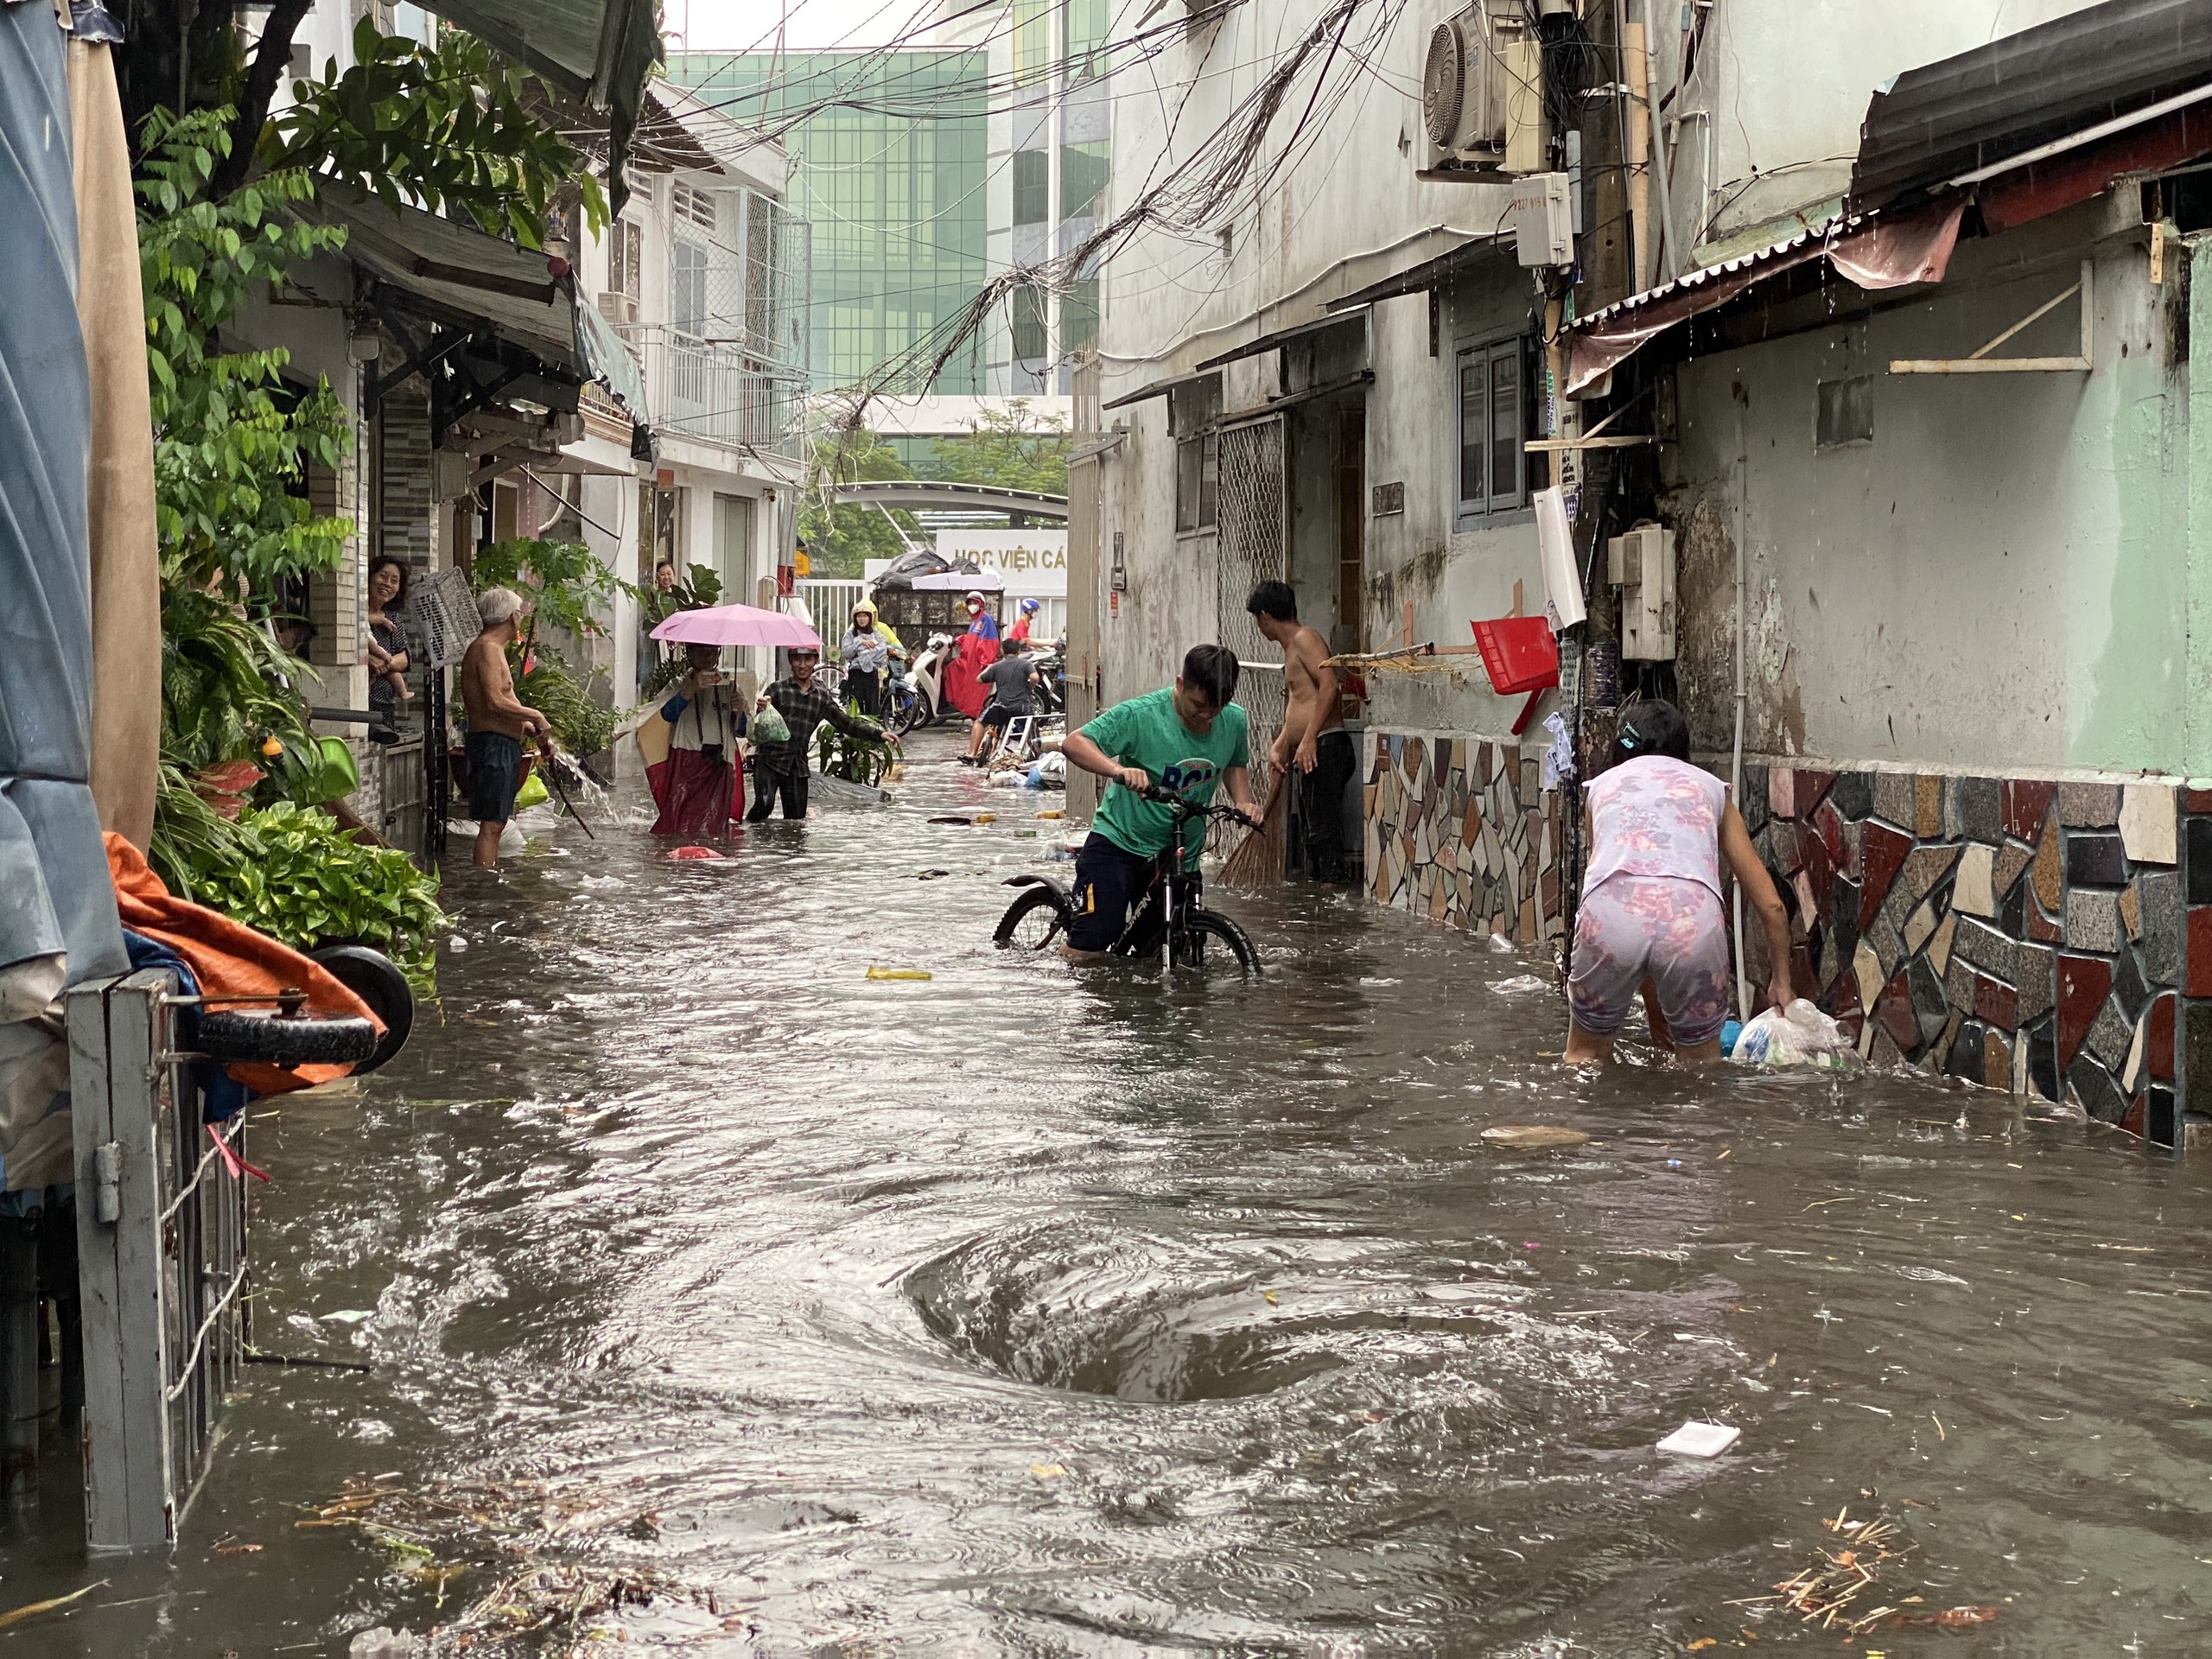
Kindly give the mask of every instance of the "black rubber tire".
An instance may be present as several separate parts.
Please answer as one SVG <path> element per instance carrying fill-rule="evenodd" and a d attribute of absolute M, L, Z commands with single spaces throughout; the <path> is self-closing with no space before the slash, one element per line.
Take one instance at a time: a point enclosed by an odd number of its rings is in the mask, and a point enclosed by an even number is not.
<path fill-rule="evenodd" d="M 385 1027 L 385 1033 L 369 1058 L 355 1065 L 354 1075 L 364 1075 L 379 1069 L 400 1052 L 410 1035 L 416 1005 L 412 989 L 398 966 L 382 952 L 365 945 L 340 944 L 322 947 L 309 953 L 311 958 L 366 1003 Z"/>
<path fill-rule="evenodd" d="M 1185 918 L 1185 935 L 1196 947 L 1197 961 L 1191 960 L 1188 951 L 1180 965 L 1205 969 L 1219 969 L 1223 966 L 1219 951 L 1206 949 L 1208 940 L 1216 941 L 1225 949 L 1243 976 L 1255 978 L 1263 976 L 1256 949 L 1240 926 L 1225 916 L 1205 910 L 1196 910 Z"/>
<path fill-rule="evenodd" d="M 369 1058 L 378 1044 L 375 1028 L 370 1020 L 357 1016 L 309 1014 L 299 1019 L 278 1019 L 271 1007 L 203 1009 L 200 1018 L 196 1049 L 216 1058 L 262 1062 L 285 1066 L 309 1064 L 357 1064 Z"/>
<path fill-rule="evenodd" d="M 1022 946 L 1033 950 L 1042 950 L 1065 936 L 1072 918 L 1069 904 L 1063 895 L 1050 887 L 1034 886 L 1026 888 L 1014 900 L 1002 917 L 994 934 L 994 941 L 1001 950 Z M 1041 909 L 1054 912 L 1049 931 L 1033 944 L 1016 937 L 1023 924 Z"/>
<path fill-rule="evenodd" d="M 911 696 L 904 699 L 893 700 L 888 706 L 887 727 L 893 735 L 903 737 L 915 728 L 918 716 L 919 698 Z"/>

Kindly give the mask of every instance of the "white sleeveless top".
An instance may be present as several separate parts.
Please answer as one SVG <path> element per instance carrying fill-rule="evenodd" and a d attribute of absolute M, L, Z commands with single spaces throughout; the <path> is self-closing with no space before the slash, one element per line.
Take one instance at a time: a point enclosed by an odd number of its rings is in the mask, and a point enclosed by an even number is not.
<path fill-rule="evenodd" d="M 1727 802 L 1727 786 L 1707 772 L 1666 755 L 1634 756 L 1611 768 L 1586 787 L 1592 820 L 1592 844 L 1583 890 L 1586 899 L 1613 875 L 1664 876 L 1699 882 L 1721 895 L 1718 835 Z"/>

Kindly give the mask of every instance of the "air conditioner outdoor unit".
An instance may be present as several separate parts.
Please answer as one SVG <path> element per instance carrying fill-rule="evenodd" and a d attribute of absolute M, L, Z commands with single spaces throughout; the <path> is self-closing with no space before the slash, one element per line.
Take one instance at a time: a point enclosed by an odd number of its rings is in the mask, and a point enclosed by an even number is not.
<path fill-rule="evenodd" d="M 1477 3 L 1437 26 L 1431 36 L 1423 74 L 1423 116 L 1433 159 L 1522 173 L 1544 170 L 1549 133 L 1544 106 L 1542 45 L 1528 29 L 1527 13 L 1519 0 L 1477 0 Z"/>
<path fill-rule="evenodd" d="M 1674 532 L 1656 524 L 1642 524 L 1608 542 L 1609 577 L 1622 589 L 1621 623 L 1621 655 L 1625 660 L 1672 660 L 1676 655 L 1675 544 Z"/>
<path fill-rule="evenodd" d="M 1507 68 L 1497 48 L 1499 35 L 1487 3 L 1477 4 L 1437 25 L 1432 33 L 1424 68 L 1422 98 L 1425 126 L 1433 149 L 1460 160 L 1501 156 L 1506 142 Z"/>
<path fill-rule="evenodd" d="M 638 315 L 638 301 L 634 296 L 607 290 L 598 295 L 596 302 L 602 318 L 610 324 L 620 326 L 635 325 Z"/>

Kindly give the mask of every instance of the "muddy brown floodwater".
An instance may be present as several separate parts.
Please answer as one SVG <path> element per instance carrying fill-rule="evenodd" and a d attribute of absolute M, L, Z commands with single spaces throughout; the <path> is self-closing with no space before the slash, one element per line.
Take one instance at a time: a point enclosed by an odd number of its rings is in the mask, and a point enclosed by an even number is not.
<path fill-rule="evenodd" d="M 989 946 L 1005 875 L 1039 865 L 1065 828 L 1030 817 L 1058 798 L 986 791 L 927 737 L 897 805 L 753 829 L 727 862 L 675 862 L 635 829 L 560 836 L 495 884 L 459 878 L 442 1001 L 397 1064 L 350 1091 L 276 1102 L 257 1128 L 257 1338 L 272 1351 L 366 1361 L 371 1373 L 256 1368 L 173 1561 L 85 1564 L 69 1531 L 69 1465 L 50 1458 L 42 1503 L 16 1514 L 0 1568 L 6 1606 L 107 1580 L 80 1604 L 4 1633 L 22 1655 L 340 1655 L 359 1629 L 449 1620 L 499 1581 L 500 1539 L 441 1533 L 423 1554 L 301 1520 L 352 1478 L 541 1480 L 576 1517 L 524 1541 L 550 1560 L 681 1586 L 590 1626 L 628 1635 L 590 1651 L 1132 1655 L 1154 1651 L 1654 1656 L 1737 1647 L 1846 1650 L 1749 1599 L 1842 1543 L 1823 1517 L 1891 1516 L 1905 1549 L 1854 1611 L 1994 1610 L 1964 1632 L 1911 1623 L 1862 1635 L 1856 1653 L 2181 1656 L 2212 1649 L 2212 1159 L 2178 1163 L 2106 1132 L 1917 1077 L 1560 1072 L 1562 1012 L 1524 957 L 1340 896 L 1217 897 L 1259 940 L 1271 976 L 1255 987 L 1018 961 Z M 1693 1416 L 1739 1425 L 1736 1450 L 1710 1464 L 1661 1457 L 1653 1444 Z M 1511 1121 L 1582 1128 L 1589 1146 L 1539 1155 L 1487 1149 L 1478 1132 Z M 868 981 L 870 964 L 927 968 L 928 982 Z M 931 815 L 980 809 L 992 825 L 929 824 Z"/>

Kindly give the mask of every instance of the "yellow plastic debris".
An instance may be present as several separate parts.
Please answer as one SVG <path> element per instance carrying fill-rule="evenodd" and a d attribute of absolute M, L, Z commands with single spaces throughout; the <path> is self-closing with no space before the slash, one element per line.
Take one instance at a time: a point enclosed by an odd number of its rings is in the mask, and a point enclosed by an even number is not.
<path fill-rule="evenodd" d="M 1065 818 L 1066 815 L 1064 809 L 1052 809 L 1039 811 L 1036 816 L 1039 820 L 1060 820 Z"/>
<path fill-rule="evenodd" d="M 1047 1480 L 1063 1478 L 1065 1473 L 1065 1468 L 1058 1464 L 1039 1463 L 1031 1465 L 1030 1471 L 1036 1478 Z"/>
<path fill-rule="evenodd" d="M 991 823 L 996 822 L 996 814 L 988 812 L 982 812 L 976 815 L 972 822 L 978 825 Z"/>
<path fill-rule="evenodd" d="M 934 977 L 930 970 L 872 965 L 868 969 L 866 977 L 871 981 L 930 981 Z"/>

